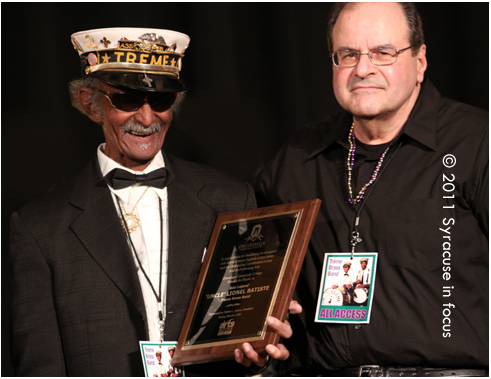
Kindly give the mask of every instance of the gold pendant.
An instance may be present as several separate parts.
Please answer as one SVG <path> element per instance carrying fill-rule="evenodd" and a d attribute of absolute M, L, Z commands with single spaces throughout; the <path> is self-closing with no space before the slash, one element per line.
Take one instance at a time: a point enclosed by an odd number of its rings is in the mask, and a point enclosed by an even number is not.
<path fill-rule="evenodd" d="M 125 220 L 128 230 L 129 234 L 137 230 L 140 224 L 140 221 L 138 217 L 132 213 L 127 213 L 123 215 L 124 218 L 124 222 L 122 217 L 121 221 L 124 229 L 125 226 L 124 223 Z"/>

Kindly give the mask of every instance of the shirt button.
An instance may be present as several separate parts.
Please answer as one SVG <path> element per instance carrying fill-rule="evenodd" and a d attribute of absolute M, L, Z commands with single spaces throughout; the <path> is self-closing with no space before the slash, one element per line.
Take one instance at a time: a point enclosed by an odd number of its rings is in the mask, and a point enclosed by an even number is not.
<path fill-rule="evenodd" d="M 361 327 L 361 325 L 356 325 L 355 328 L 357 330 L 359 330 Z"/>

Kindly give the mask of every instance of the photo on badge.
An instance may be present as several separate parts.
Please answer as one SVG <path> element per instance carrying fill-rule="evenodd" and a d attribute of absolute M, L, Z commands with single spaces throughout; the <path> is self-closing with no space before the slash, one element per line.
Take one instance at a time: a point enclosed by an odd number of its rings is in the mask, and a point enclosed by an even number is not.
<path fill-rule="evenodd" d="M 356 253 L 351 256 L 351 253 L 325 253 L 324 260 L 315 320 L 316 322 L 337 323 L 369 323 L 372 303 L 375 287 L 376 269 L 378 253 L 374 252 L 368 253 Z"/>
<path fill-rule="evenodd" d="M 140 342 L 140 348 L 146 377 L 184 377 L 184 370 L 180 367 L 171 365 L 171 360 L 175 351 L 177 343 L 174 341 L 170 342 L 164 342 L 160 343 L 150 342 Z"/>

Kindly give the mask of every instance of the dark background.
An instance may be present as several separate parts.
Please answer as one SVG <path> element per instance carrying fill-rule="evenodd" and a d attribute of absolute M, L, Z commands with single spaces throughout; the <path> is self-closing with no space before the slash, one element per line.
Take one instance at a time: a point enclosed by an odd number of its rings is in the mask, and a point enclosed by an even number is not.
<path fill-rule="evenodd" d="M 306 123 L 319 120 L 339 109 L 331 89 L 331 63 L 325 39 L 328 3 L 88 3 L 2 3 L 2 312 L 2 376 L 12 376 L 9 360 L 8 315 L 10 292 L 6 267 L 10 213 L 80 170 L 93 155 L 103 136 L 100 128 L 70 106 L 67 87 L 69 80 L 79 77 L 79 59 L 69 39 L 72 33 L 88 29 L 123 26 L 158 28 L 180 31 L 192 37 L 184 58 L 182 76 L 188 87 L 187 98 L 167 137 L 164 149 L 185 158 L 211 165 L 249 182 L 260 167 L 268 161 L 292 132 Z M 489 63 L 488 3 L 439 3 L 417 3 L 423 19 L 427 47 L 428 69 L 426 74 L 445 96 L 488 109 Z"/>

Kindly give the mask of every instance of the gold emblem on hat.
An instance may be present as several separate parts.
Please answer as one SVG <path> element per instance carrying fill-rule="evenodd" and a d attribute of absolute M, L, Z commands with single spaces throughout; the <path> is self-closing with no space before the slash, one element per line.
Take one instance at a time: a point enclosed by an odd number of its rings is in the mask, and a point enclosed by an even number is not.
<path fill-rule="evenodd" d="M 87 34 L 86 36 L 85 34 L 85 45 L 89 48 L 96 48 L 98 47 L 97 44 L 95 44 L 92 37 L 91 36 Z"/>
<path fill-rule="evenodd" d="M 137 51 L 157 52 L 161 51 L 162 52 L 164 51 L 163 47 L 158 45 L 157 43 L 149 42 L 142 42 L 140 43 L 135 44 L 135 47 Z"/>
<path fill-rule="evenodd" d="M 104 38 L 100 40 L 100 44 L 101 42 L 104 46 L 105 47 L 107 48 L 109 45 L 110 43 L 111 45 L 111 41 L 109 40 L 105 37 L 102 37 Z"/>
<path fill-rule="evenodd" d="M 101 63 L 109 63 L 110 59 L 110 55 L 109 57 L 107 53 L 103 56 L 102 55 L 103 62 Z"/>
<path fill-rule="evenodd" d="M 83 49 L 75 38 L 72 37 L 71 39 L 72 43 L 73 44 L 75 49 L 83 53 L 84 51 Z"/>

